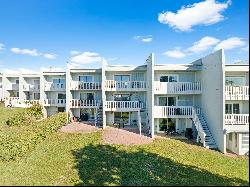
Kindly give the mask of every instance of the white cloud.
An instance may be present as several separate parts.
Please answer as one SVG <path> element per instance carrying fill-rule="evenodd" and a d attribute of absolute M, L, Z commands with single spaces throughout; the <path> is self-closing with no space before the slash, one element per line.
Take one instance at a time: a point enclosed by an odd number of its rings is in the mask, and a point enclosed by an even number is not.
<path fill-rule="evenodd" d="M 9 49 L 14 53 L 19 54 L 25 54 L 33 56 L 38 56 L 42 54 L 38 53 L 37 49 L 26 49 L 14 48 Z"/>
<path fill-rule="evenodd" d="M 81 53 L 80 51 L 72 50 L 70 52 L 71 55 L 77 55 Z"/>
<path fill-rule="evenodd" d="M 249 45 L 240 49 L 243 51 L 249 52 Z"/>
<path fill-rule="evenodd" d="M 48 59 L 55 59 L 56 57 L 56 55 L 54 54 L 47 53 L 43 54 L 44 57 Z"/>
<path fill-rule="evenodd" d="M 247 43 L 240 38 L 238 37 L 232 37 L 230 38 L 229 38 L 220 42 L 220 43 L 216 45 L 214 49 L 217 50 L 221 49 L 228 50 L 233 49 L 238 47 L 242 47 Z"/>
<path fill-rule="evenodd" d="M 187 50 L 187 51 L 192 53 L 196 53 L 200 52 L 205 51 L 211 47 L 219 43 L 220 40 L 216 38 L 208 36 L 206 36 L 204 37 L 198 41 L 196 42 L 194 42 L 193 46 L 189 47 Z"/>
<path fill-rule="evenodd" d="M 179 10 L 176 13 L 169 11 L 161 13 L 158 16 L 158 20 L 160 23 L 167 24 L 171 27 L 177 30 L 184 31 L 189 31 L 191 30 L 193 26 L 200 25 L 209 25 L 214 24 L 223 20 L 224 16 L 220 13 L 223 11 L 228 8 L 232 1 L 228 0 L 227 2 L 221 3 L 217 2 L 214 0 L 206 0 L 198 3 L 194 3 L 193 5 L 184 6 Z"/>
<path fill-rule="evenodd" d="M 163 55 L 164 55 L 174 58 L 179 58 L 177 59 L 183 58 L 187 55 L 178 49 L 173 49 L 175 50 L 169 50 L 163 53 Z"/>
<path fill-rule="evenodd" d="M 72 57 L 71 56 L 70 61 L 73 65 L 73 63 L 78 64 L 89 64 L 93 63 L 102 62 L 103 58 L 104 57 L 101 57 L 98 53 L 92 52 L 84 52 L 80 54 Z"/>
<path fill-rule="evenodd" d="M 2 43 L 0 43 L 0 51 L 6 48 L 3 48 L 6 46 Z"/>
<path fill-rule="evenodd" d="M 139 40 L 142 42 L 143 42 L 147 43 L 152 42 L 153 38 L 152 39 L 152 35 L 148 35 L 146 36 L 135 36 L 134 39 Z"/>

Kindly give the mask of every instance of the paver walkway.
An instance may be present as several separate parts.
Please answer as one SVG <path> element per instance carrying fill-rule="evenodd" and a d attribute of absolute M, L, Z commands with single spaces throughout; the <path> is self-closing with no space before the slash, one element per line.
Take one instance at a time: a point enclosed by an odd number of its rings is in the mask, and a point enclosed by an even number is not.
<path fill-rule="evenodd" d="M 93 124 L 89 123 L 85 123 L 79 122 L 81 123 L 75 122 L 72 123 L 62 127 L 63 128 L 59 129 L 60 132 L 71 133 L 86 133 L 95 132 L 99 130 L 101 130 L 101 129 L 94 126 Z"/>
<path fill-rule="evenodd" d="M 102 139 L 104 143 L 111 144 L 120 144 L 128 146 L 131 145 L 139 145 L 151 143 L 153 141 L 151 138 L 132 132 L 126 130 L 112 127 L 108 127 L 104 130 L 103 134 Z"/>

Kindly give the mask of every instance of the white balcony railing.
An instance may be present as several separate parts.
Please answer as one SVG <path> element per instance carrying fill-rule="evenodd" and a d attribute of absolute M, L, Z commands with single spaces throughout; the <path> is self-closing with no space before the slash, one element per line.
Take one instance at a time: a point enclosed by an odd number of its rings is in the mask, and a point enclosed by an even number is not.
<path fill-rule="evenodd" d="M 225 114 L 225 124 L 228 125 L 249 125 L 249 114 Z"/>
<path fill-rule="evenodd" d="M 70 84 L 70 89 L 73 90 L 100 90 L 101 88 L 101 83 L 99 82 L 86 82 L 76 81 L 72 81 Z"/>
<path fill-rule="evenodd" d="M 162 94 L 200 94 L 201 92 L 201 83 L 199 82 L 163 82 L 155 81 L 154 84 L 154 89 L 155 93 Z"/>
<path fill-rule="evenodd" d="M 66 106 L 66 99 L 47 99 L 43 100 L 43 105 L 46 106 L 58 106 L 61 107 L 59 106 L 63 107 Z"/>
<path fill-rule="evenodd" d="M 193 111 L 194 107 L 192 106 L 154 106 L 154 117 L 157 118 L 192 118 L 193 116 Z M 200 110 L 198 107 L 195 112 L 199 115 L 200 114 Z"/>
<path fill-rule="evenodd" d="M 8 90 L 19 90 L 19 84 L 13 83 L 9 84 L 6 86 L 7 91 Z"/>
<path fill-rule="evenodd" d="M 86 100 L 72 99 L 70 102 L 70 107 L 73 108 L 94 108 L 98 107 L 98 105 L 99 101 L 95 100 Z"/>
<path fill-rule="evenodd" d="M 105 89 L 108 91 L 116 91 L 116 90 L 120 91 L 124 90 L 127 91 L 131 90 L 132 91 L 145 91 L 147 87 L 146 81 L 118 81 L 110 80 L 106 80 L 105 85 Z"/>
<path fill-rule="evenodd" d="M 105 110 L 110 111 L 137 111 L 143 108 L 144 106 L 142 102 L 136 101 L 106 101 L 104 107 L 105 105 Z"/>
<path fill-rule="evenodd" d="M 225 92 L 226 100 L 249 100 L 249 86 L 225 86 Z"/>
<path fill-rule="evenodd" d="M 45 91 L 65 91 L 66 89 L 66 84 L 64 83 L 57 83 L 47 82 L 49 83 L 45 83 L 44 88 Z"/>
<path fill-rule="evenodd" d="M 23 87 L 23 91 L 39 91 L 40 90 L 40 86 L 38 83 L 37 85 L 31 84 L 24 84 Z"/>

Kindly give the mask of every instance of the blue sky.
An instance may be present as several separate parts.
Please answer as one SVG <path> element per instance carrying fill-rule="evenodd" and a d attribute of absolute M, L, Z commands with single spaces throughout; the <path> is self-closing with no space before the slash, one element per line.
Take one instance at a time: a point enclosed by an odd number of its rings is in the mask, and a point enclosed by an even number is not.
<path fill-rule="evenodd" d="M 65 68 L 66 60 L 77 66 L 97 66 L 101 60 L 106 60 L 110 64 L 119 64 L 138 65 L 143 64 L 150 53 L 154 51 L 157 64 L 189 63 L 220 48 L 224 48 L 227 63 L 248 59 L 249 53 L 249 17 L 249 0 L 222 0 L 218 1 L 212 0 L 187 1 L 181 0 L 172 1 L 168 0 L 66 0 L 44 0 L 40 1 L 32 0 L 7 0 L 0 0 L 0 71 L 12 69 L 27 69 L 38 70 L 51 67 Z"/>

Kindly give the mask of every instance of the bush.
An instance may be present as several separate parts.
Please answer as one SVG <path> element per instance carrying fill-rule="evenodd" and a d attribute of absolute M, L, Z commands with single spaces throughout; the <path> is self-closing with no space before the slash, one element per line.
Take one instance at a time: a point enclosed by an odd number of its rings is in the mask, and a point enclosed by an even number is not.
<path fill-rule="evenodd" d="M 30 107 L 26 109 L 20 111 L 11 116 L 6 122 L 6 125 L 11 126 L 19 126 L 32 124 L 35 120 L 40 118 L 42 115 L 42 106 L 39 104 L 35 104 Z"/>
<path fill-rule="evenodd" d="M 36 145 L 42 141 L 47 137 L 58 130 L 61 127 L 66 124 L 66 113 L 59 113 L 55 115 L 36 123 L 32 124 L 29 128 L 19 127 L 19 131 L 13 133 L 11 132 L 0 132 L 0 160 L 7 161 L 14 160 L 17 158 L 22 156 L 29 151 L 33 149 Z M 17 122 L 18 123 L 21 121 Z"/>

